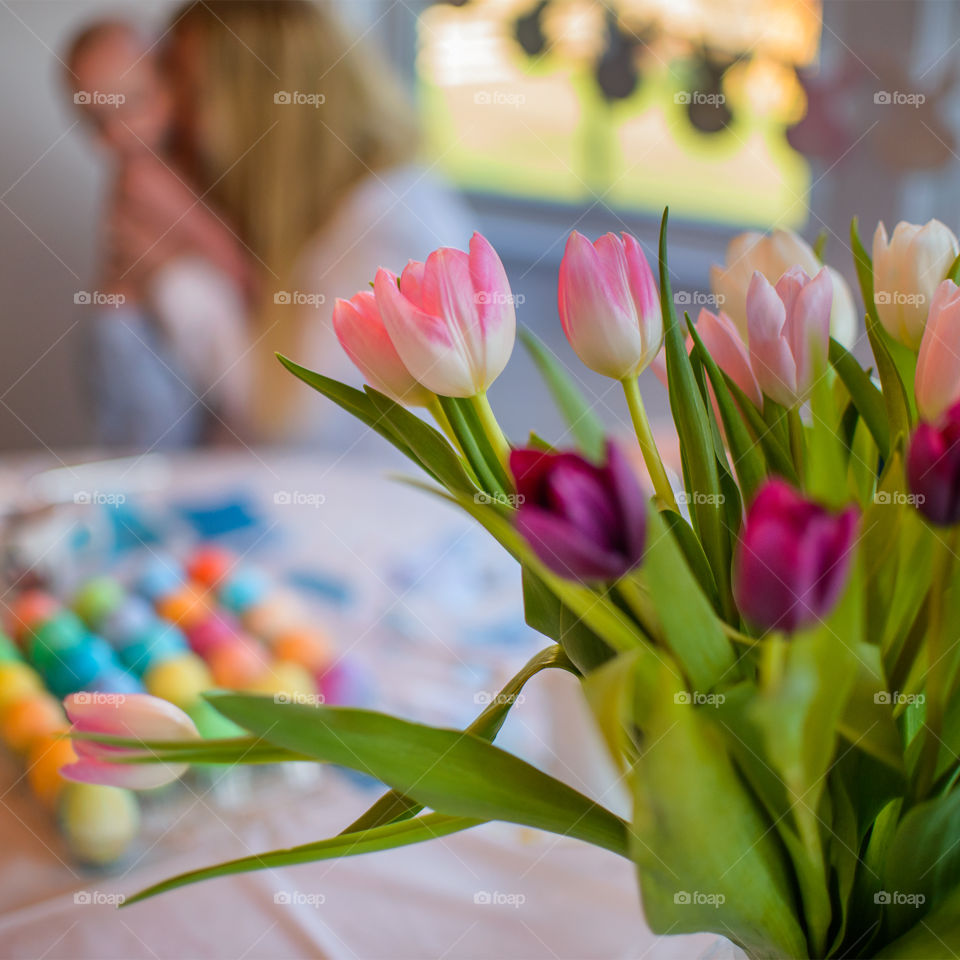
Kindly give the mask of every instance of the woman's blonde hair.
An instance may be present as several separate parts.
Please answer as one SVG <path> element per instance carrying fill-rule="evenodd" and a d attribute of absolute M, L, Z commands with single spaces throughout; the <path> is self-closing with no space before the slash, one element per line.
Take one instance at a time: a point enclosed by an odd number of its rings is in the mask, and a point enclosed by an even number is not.
<path fill-rule="evenodd" d="M 196 174 L 209 200 L 236 231 L 261 268 L 263 283 L 252 331 L 260 372 L 254 413 L 267 434 L 281 433 L 293 381 L 272 356 L 275 350 L 295 351 L 300 332 L 292 320 L 300 312 L 274 302 L 277 291 L 289 290 L 297 257 L 334 213 L 342 199 L 364 177 L 411 160 L 418 140 L 414 118 L 398 82 L 376 56 L 348 38 L 326 5 L 305 0 L 199 0 L 186 5 L 173 20 L 173 37 L 189 32 L 202 59 Z"/>

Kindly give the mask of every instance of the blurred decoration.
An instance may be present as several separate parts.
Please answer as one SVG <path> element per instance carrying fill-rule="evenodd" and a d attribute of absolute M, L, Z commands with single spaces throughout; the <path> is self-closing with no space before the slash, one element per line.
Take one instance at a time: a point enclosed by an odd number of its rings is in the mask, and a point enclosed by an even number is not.
<path fill-rule="evenodd" d="M 531 12 L 522 15 L 516 20 L 514 32 L 517 41 L 525 53 L 529 56 L 538 56 L 546 49 L 546 38 L 543 25 L 543 15 L 550 4 L 550 0 L 540 0 Z"/>
<path fill-rule="evenodd" d="M 606 42 L 601 56 L 596 66 L 596 80 L 602 94 L 606 100 L 611 101 L 627 99 L 636 91 L 640 79 L 635 60 L 636 39 L 626 34 L 620 27 L 617 15 L 613 8 L 607 8 L 606 13 Z"/>
<path fill-rule="evenodd" d="M 807 98 L 797 71 L 809 69 L 818 56 L 821 28 L 821 0 L 601 0 L 471 0 L 466 4 L 436 3 L 419 16 L 418 88 L 427 134 L 448 175 L 466 189 L 568 203 L 596 201 L 625 210 L 657 210 L 667 195 L 677 213 L 725 223 L 803 225 L 811 172 L 802 152 L 787 142 L 786 129 L 802 121 Z"/>

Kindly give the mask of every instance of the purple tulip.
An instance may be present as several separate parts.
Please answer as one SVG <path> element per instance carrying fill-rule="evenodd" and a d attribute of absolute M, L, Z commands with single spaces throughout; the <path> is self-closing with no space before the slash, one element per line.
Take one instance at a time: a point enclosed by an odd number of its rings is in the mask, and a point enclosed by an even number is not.
<path fill-rule="evenodd" d="M 747 621 L 759 628 L 791 632 L 825 617 L 840 597 L 847 580 L 858 524 L 858 511 L 854 506 L 836 514 L 807 499 L 782 480 L 772 479 L 765 483 L 750 506 L 737 548 L 734 589 L 738 607 Z"/>
<path fill-rule="evenodd" d="M 918 509 L 930 522 L 939 526 L 952 526 L 960 522 L 960 402 L 951 407 L 937 424 L 921 423 L 914 432 L 907 458 L 907 476 L 909 488 L 914 497 Z"/>
<path fill-rule="evenodd" d="M 510 454 L 510 466 L 518 489 L 519 505 L 515 520 L 517 529 L 548 568 L 563 577 L 583 581 L 613 580 L 619 578 L 642 561 L 645 543 L 647 499 L 635 474 L 623 455 L 613 443 L 607 443 L 606 463 L 600 467 L 572 452 L 553 454 L 534 449 L 515 449 Z"/>

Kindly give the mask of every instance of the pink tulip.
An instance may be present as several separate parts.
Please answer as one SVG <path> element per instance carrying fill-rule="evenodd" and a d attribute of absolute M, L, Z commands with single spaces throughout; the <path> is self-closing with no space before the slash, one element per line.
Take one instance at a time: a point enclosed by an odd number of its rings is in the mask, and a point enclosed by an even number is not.
<path fill-rule="evenodd" d="M 944 280 L 939 284 L 934 293 L 920 346 L 915 377 L 915 394 L 919 415 L 926 421 L 937 422 L 960 398 L 960 288 L 950 280 Z"/>
<path fill-rule="evenodd" d="M 560 317 L 567 337 L 575 353 L 586 366 L 603 375 L 619 380 L 638 375 L 656 356 L 663 340 L 663 325 L 656 283 L 639 241 L 624 232 L 619 238 L 610 232 L 593 243 L 575 230 L 568 239 L 560 270 L 558 296 Z"/>
<path fill-rule="evenodd" d="M 753 274 L 746 301 L 750 362 L 758 383 L 764 394 L 786 407 L 794 407 L 806 399 L 816 379 L 826 368 L 829 346 L 832 281 L 825 267 L 811 279 L 801 268 L 792 268 L 778 280 L 775 287 L 758 272 Z"/>
<path fill-rule="evenodd" d="M 341 346 L 372 387 L 396 401 L 411 406 L 426 406 L 433 396 L 417 382 L 404 365 L 388 334 L 376 305 L 375 297 L 372 291 L 361 291 L 348 300 L 337 299 L 333 313 L 333 326 Z"/>
<path fill-rule="evenodd" d="M 757 407 L 762 407 L 762 394 L 751 366 L 748 351 L 735 324 L 726 313 L 714 314 L 702 307 L 697 320 L 696 329 L 708 352 L 720 368 Z M 650 367 L 664 386 L 668 385 L 664 350 L 660 351 Z M 686 343 L 688 352 L 692 349 L 693 339 L 688 335 Z"/>
<path fill-rule="evenodd" d="M 200 737 L 196 727 L 186 713 L 167 701 L 145 694 L 111 695 L 91 693 L 74 693 L 63 701 L 74 732 L 98 734 L 144 740 L 190 740 Z M 72 744 L 78 760 L 62 768 L 61 773 L 67 778 L 75 781 L 136 789 L 149 789 L 164 785 L 178 778 L 189 765 L 156 763 L 140 764 L 111 762 L 122 757 L 144 752 L 123 747 L 102 745 L 87 739 L 73 739 Z"/>
<path fill-rule="evenodd" d="M 470 397 L 484 392 L 505 367 L 512 351 L 516 330 L 514 299 L 503 265 L 490 243 L 480 233 L 473 233 L 469 253 L 443 247 L 430 254 L 425 263 L 410 261 L 399 278 L 385 269 L 378 270 L 374 286 L 376 303 L 389 337 L 406 369 L 424 387 L 443 396 Z"/>

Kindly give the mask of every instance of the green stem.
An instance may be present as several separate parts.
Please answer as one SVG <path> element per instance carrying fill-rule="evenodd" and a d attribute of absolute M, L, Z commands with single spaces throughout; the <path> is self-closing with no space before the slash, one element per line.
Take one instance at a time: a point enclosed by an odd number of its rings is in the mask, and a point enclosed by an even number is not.
<path fill-rule="evenodd" d="M 639 443 L 643 457 L 657 496 L 666 506 L 679 513 L 673 491 L 655 443 L 636 377 L 630 376 L 621 381 L 633 424 Z"/>
<path fill-rule="evenodd" d="M 448 417 L 442 406 L 438 397 L 434 394 L 426 407 L 440 428 L 457 451 L 465 458 L 465 454 Z"/>
<path fill-rule="evenodd" d="M 470 398 L 472 404 L 480 420 L 487 438 L 507 476 L 510 477 L 509 462 L 510 446 L 495 416 L 485 392 L 481 392 Z"/>
<path fill-rule="evenodd" d="M 791 454 L 798 477 L 803 477 L 804 443 L 803 425 L 800 415 L 799 406 L 794 406 L 787 411 L 787 420 Z"/>
<path fill-rule="evenodd" d="M 925 689 L 924 741 L 917 766 L 915 795 L 919 799 L 926 796 L 934 782 L 941 741 L 940 736 L 944 717 L 945 683 L 946 679 L 944 660 L 946 653 L 944 642 L 946 633 L 943 617 L 945 587 L 953 565 L 956 531 L 951 531 L 948 539 L 940 542 L 934 558 L 934 566 L 929 601 L 929 612 L 927 630 L 927 667 Z"/>

